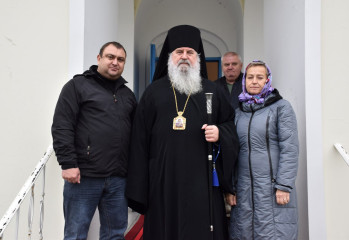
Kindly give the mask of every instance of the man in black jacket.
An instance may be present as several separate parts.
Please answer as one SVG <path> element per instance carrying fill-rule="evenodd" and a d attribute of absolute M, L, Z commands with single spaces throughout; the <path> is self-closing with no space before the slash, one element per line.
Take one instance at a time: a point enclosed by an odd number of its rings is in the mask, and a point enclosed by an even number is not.
<path fill-rule="evenodd" d="M 228 52 L 223 55 L 222 60 L 222 68 L 224 76 L 220 78 L 215 81 L 223 90 L 226 96 L 229 100 L 234 109 L 238 108 L 239 104 L 239 100 L 238 97 L 242 91 L 242 77 L 243 75 L 241 71 L 242 67 L 242 61 L 240 55 L 235 52 Z"/>
<path fill-rule="evenodd" d="M 102 46 L 97 57 L 98 66 L 92 66 L 82 74 L 77 75 L 64 86 L 58 100 L 54 115 L 52 128 L 53 144 L 58 161 L 62 169 L 62 176 L 65 181 L 64 188 L 64 214 L 65 220 L 64 239 L 86 239 L 90 223 L 95 211 L 98 205 L 100 220 L 100 239 L 124 239 L 124 232 L 127 227 L 127 201 L 124 196 L 126 180 L 129 144 L 130 140 L 131 125 L 136 105 L 136 100 L 134 94 L 126 85 L 125 79 L 121 77 L 126 59 L 126 51 L 120 43 L 114 42 L 108 42 Z"/>

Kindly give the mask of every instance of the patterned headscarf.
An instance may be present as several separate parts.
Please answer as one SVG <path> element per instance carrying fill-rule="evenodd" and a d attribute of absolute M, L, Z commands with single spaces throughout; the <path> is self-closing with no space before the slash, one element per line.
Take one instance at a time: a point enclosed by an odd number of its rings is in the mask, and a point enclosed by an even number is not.
<path fill-rule="evenodd" d="M 260 104 L 265 102 L 264 101 L 265 97 L 269 95 L 274 89 L 271 85 L 272 81 L 272 76 L 270 68 L 262 61 L 258 60 L 254 60 L 246 67 L 245 72 L 243 75 L 242 84 L 242 92 L 239 96 L 239 101 L 241 102 L 245 102 L 249 104 L 254 103 Z M 267 80 L 262 90 L 259 94 L 255 95 L 251 95 L 247 92 L 246 87 L 246 75 L 247 69 L 252 66 L 251 65 L 261 66 L 265 66 L 267 70 Z"/>

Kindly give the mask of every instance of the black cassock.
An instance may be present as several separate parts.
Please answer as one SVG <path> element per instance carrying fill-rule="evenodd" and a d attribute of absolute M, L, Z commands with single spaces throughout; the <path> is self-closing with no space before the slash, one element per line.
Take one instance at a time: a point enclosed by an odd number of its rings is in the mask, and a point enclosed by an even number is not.
<path fill-rule="evenodd" d="M 173 130 L 173 120 L 177 115 L 174 95 L 168 76 L 154 82 L 146 89 L 137 108 L 132 133 L 130 162 L 129 163 L 126 195 L 129 201 L 129 206 L 138 212 L 145 214 L 144 229 L 144 240 L 210 240 L 210 224 L 209 211 L 207 143 L 205 139 L 204 132 L 201 128 L 203 124 L 207 123 L 207 116 L 205 92 L 213 92 L 213 110 L 212 117 L 213 123 L 219 127 L 219 142 L 221 149 L 220 156 L 217 161 L 217 169 L 221 186 L 213 189 L 214 240 L 228 240 L 228 235 L 222 191 L 233 192 L 232 179 L 239 146 L 234 123 L 234 111 L 227 100 L 214 83 L 204 79 L 202 92 L 190 96 L 187 106 L 183 115 L 186 119 L 186 130 Z M 183 110 L 187 96 L 176 91 L 179 112 Z"/>

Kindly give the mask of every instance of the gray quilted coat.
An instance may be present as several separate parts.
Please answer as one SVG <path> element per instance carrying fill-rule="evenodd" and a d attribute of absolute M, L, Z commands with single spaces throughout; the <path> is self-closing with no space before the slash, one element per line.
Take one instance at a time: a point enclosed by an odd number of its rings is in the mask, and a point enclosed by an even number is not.
<path fill-rule="evenodd" d="M 297 239 L 298 227 L 298 218 L 295 185 L 298 163 L 298 138 L 296 116 L 289 102 L 283 99 L 276 89 L 266 98 L 264 104 L 250 104 L 242 103 L 241 108 L 236 110 L 236 116 L 235 121 L 240 143 L 240 148 L 236 186 L 237 205 L 232 208 L 230 224 L 230 235 L 231 239 L 247 240 L 260 239 L 271 239 L 290 240 Z M 277 205 L 275 196 L 276 188 L 290 193 L 290 200 L 287 205 Z"/>

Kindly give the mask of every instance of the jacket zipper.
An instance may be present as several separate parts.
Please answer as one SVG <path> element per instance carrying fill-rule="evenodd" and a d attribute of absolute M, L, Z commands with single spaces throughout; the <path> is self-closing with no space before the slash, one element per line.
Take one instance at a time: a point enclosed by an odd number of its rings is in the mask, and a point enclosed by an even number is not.
<path fill-rule="evenodd" d="M 270 117 L 268 114 L 266 125 L 266 141 L 268 156 L 269 161 L 270 171 L 271 182 L 274 183 L 275 181 L 275 179 L 273 173 L 273 168 L 272 163 L 270 150 L 269 133 L 269 123 Z"/>
<path fill-rule="evenodd" d="M 251 162 L 251 145 L 250 132 L 252 119 L 255 112 L 253 110 L 251 105 L 252 114 L 250 118 L 248 129 L 248 145 L 249 153 L 248 157 L 249 165 L 250 176 L 251 184 L 251 188 L 252 212 L 252 239 L 254 239 L 254 214 L 255 210 L 254 201 L 254 191 L 253 178 Z"/>
<path fill-rule="evenodd" d="M 266 142 L 268 155 L 270 170 L 271 186 L 271 202 L 273 202 L 275 197 L 274 194 L 273 183 L 277 182 L 276 181 L 273 174 L 273 168 L 271 156 L 270 149 L 270 144 L 269 129 L 269 125 L 270 115 L 268 115 L 266 125 Z M 274 207 L 272 207 L 273 212 L 273 216 L 274 226 L 275 224 L 275 216 Z"/>

